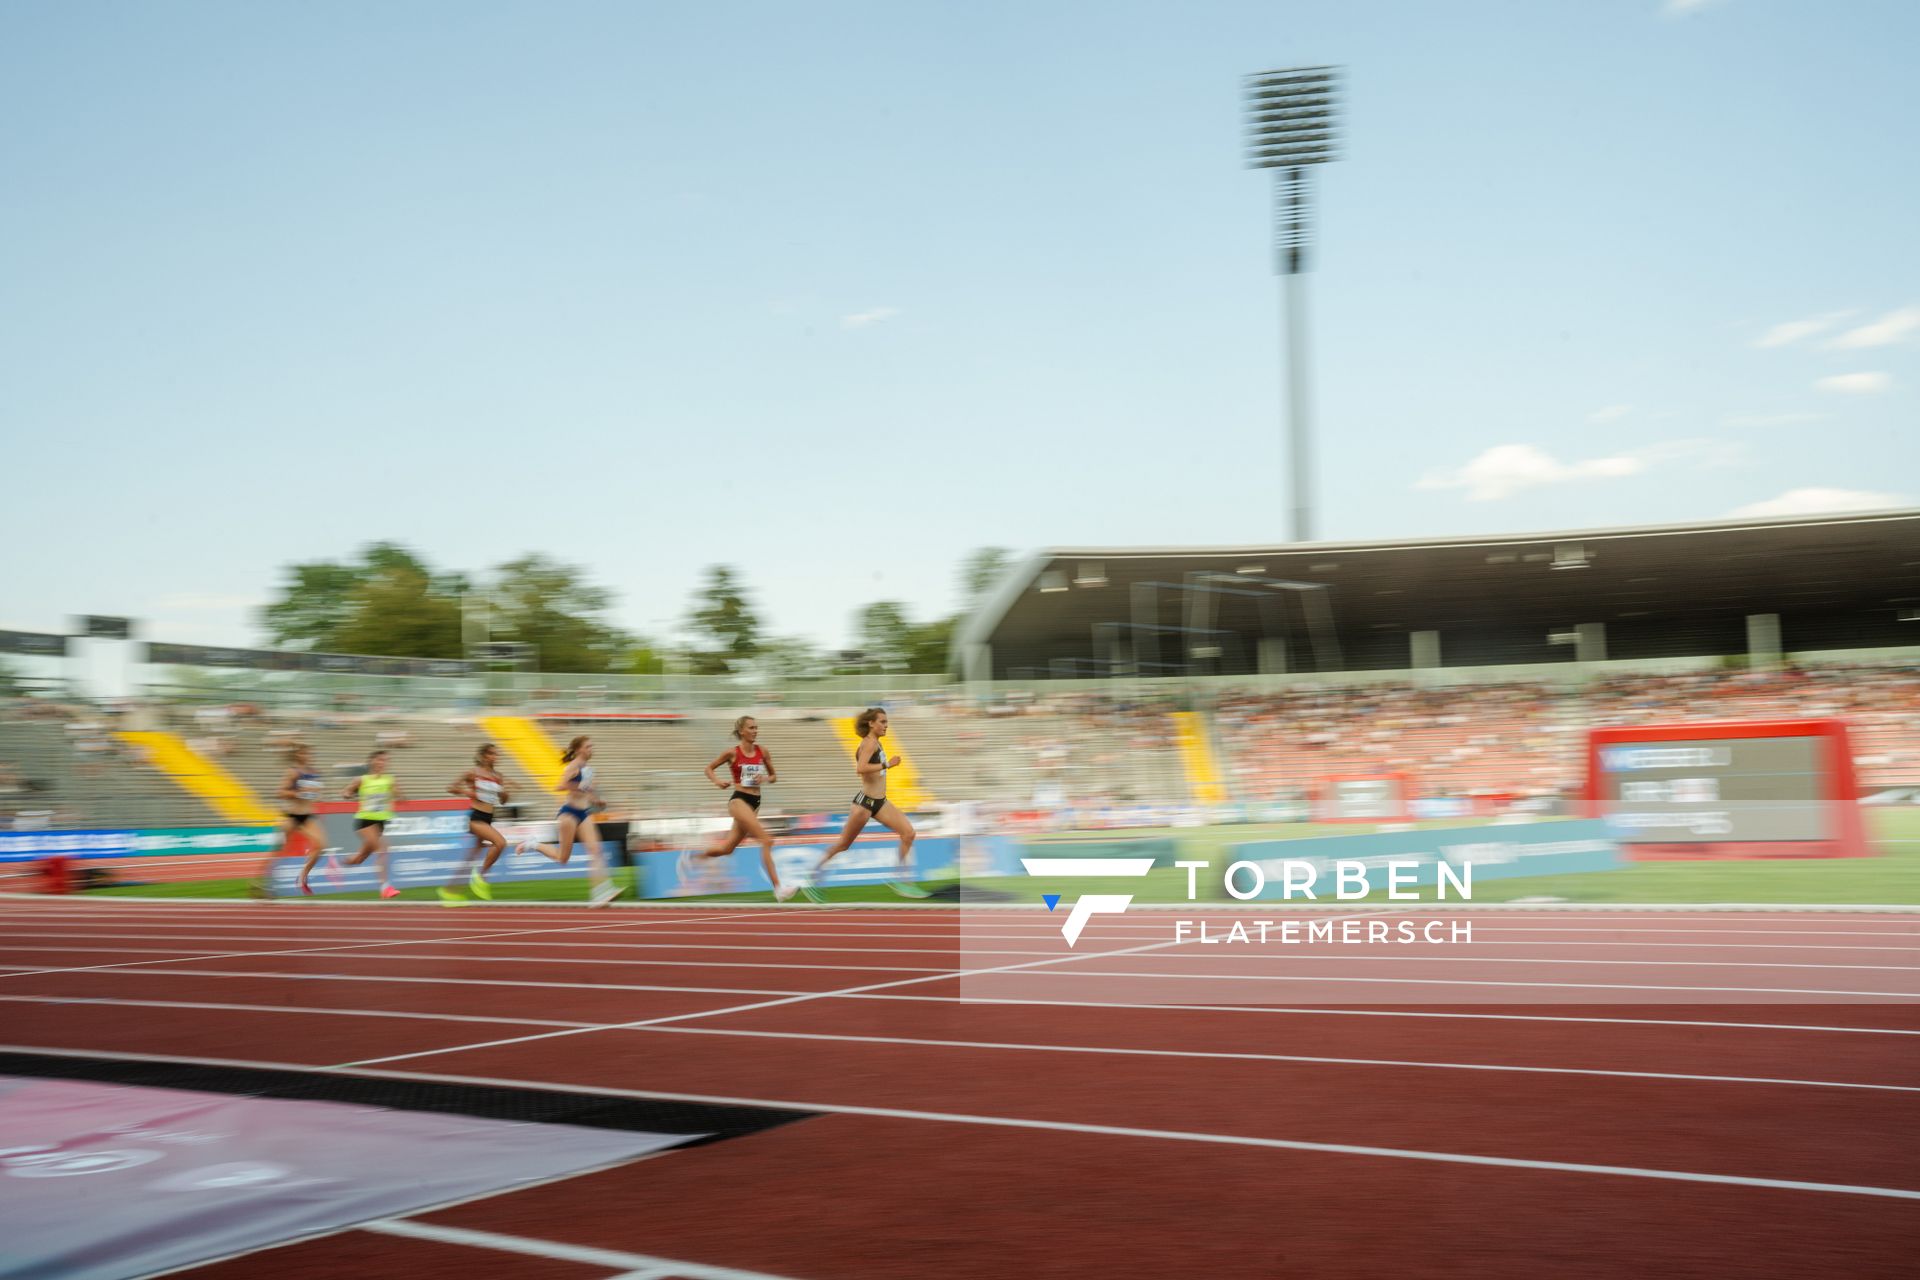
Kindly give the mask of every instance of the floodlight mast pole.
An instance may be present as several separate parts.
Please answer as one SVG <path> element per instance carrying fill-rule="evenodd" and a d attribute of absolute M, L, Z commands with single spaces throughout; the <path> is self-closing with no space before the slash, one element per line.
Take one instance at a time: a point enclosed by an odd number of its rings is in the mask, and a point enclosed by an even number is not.
<path fill-rule="evenodd" d="M 1270 71 L 1247 77 L 1248 167 L 1273 169 L 1275 198 L 1275 271 L 1281 278 L 1285 339 L 1286 419 L 1289 441 L 1291 504 L 1290 538 L 1295 542 L 1310 542 L 1314 535 L 1311 464 L 1311 404 L 1308 361 L 1308 325 L 1305 275 L 1310 268 L 1312 237 L 1310 167 L 1336 159 L 1338 68 L 1321 66 Z"/>

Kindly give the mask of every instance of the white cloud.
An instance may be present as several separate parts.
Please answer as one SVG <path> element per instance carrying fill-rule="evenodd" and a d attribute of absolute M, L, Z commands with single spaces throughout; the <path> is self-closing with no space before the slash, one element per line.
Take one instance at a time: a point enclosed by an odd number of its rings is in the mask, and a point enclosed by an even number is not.
<path fill-rule="evenodd" d="M 1500 500 L 1530 489 L 1567 482 L 1625 478 L 1641 474 L 1652 468 L 1686 461 L 1702 467 L 1733 466 L 1744 456 L 1738 443 L 1691 439 L 1664 442 L 1624 453 L 1574 461 L 1561 461 L 1534 444 L 1505 444 L 1491 447 L 1459 468 L 1432 471 L 1415 483 L 1415 488 L 1427 490 L 1465 488 L 1468 501 Z"/>
<path fill-rule="evenodd" d="M 1632 406 L 1625 404 L 1616 404 L 1599 409 L 1588 415 L 1587 422 L 1597 425 L 1613 422 L 1625 417 L 1632 412 Z"/>
<path fill-rule="evenodd" d="M 1856 349 L 1891 345 L 1901 342 L 1920 329 L 1920 307 L 1904 307 L 1888 313 L 1876 320 L 1841 333 L 1824 344 L 1829 349 Z"/>
<path fill-rule="evenodd" d="M 898 308 L 887 306 L 882 306 L 863 311 L 842 316 L 840 322 L 842 329 L 861 329 L 885 322 L 902 314 Z"/>
<path fill-rule="evenodd" d="M 1903 507 L 1909 500 L 1895 494 L 1821 487 L 1808 487 L 1788 491 L 1774 498 L 1739 507 L 1729 514 L 1734 517 L 1788 516 L 1853 511 L 1880 510 Z"/>
<path fill-rule="evenodd" d="M 1821 390 L 1845 394 L 1872 394 L 1888 390 L 1892 384 L 1891 376 L 1884 372 L 1857 372 L 1826 377 L 1816 380 L 1815 387 Z"/>
<path fill-rule="evenodd" d="M 1854 310 L 1843 310 L 1774 325 L 1753 342 L 1754 347 L 1767 348 L 1788 345 L 1827 330 L 1855 314 Z"/>
<path fill-rule="evenodd" d="M 1733 428 L 1768 428 L 1810 424 L 1827 420 L 1829 415 L 1817 413 L 1799 412 L 1786 412 L 1773 414 L 1732 414 L 1723 416 L 1719 421 L 1722 426 Z"/>

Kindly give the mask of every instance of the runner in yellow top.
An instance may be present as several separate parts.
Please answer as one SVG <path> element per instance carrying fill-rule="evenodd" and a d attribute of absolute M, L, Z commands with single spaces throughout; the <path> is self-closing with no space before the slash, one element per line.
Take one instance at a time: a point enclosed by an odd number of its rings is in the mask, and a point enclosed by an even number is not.
<path fill-rule="evenodd" d="M 390 848 L 384 834 L 386 824 L 396 816 L 395 806 L 400 798 L 396 778 L 388 771 L 390 758 L 385 750 L 377 750 L 369 757 L 366 772 L 349 784 L 344 794 L 347 799 L 359 799 L 355 825 L 361 844 L 360 849 L 347 860 L 346 866 L 356 866 L 375 853 L 379 853 L 381 880 L 380 897 L 390 899 L 400 895 L 391 882 Z"/>

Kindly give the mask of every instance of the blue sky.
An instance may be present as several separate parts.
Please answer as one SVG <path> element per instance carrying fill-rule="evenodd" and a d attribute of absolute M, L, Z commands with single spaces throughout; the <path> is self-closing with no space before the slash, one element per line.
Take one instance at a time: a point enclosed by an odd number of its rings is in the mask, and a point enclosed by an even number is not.
<path fill-rule="evenodd" d="M 1759 0 L 1460 3 L 933 4 L 31 3 L 0 3 L 0 457 L 0 625 L 54 629 L 82 611 L 136 614 L 154 639 L 244 643 L 282 565 L 394 538 L 448 567 L 478 570 L 533 549 L 579 564 L 618 593 L 623 624 L 671 636 L 704 564 L 737 564 L 776 631 L 842 643 L 861 603 L 897 597 L 925 615 L 953 606 L 955 565 L 971 546 L 1271 542 L 1287 529 L 1267 180 L 1240 164 L 1240 76 L 1269 67 L 1333 61 L 1349 68 L 1348 158 L 1320 173 L 1321 255 L 1312 281 L 1322 537 L 1339 539 L 1618 524 L 1920 499 L 1920 256 L 1914 248 L 1920 6 Z"/>

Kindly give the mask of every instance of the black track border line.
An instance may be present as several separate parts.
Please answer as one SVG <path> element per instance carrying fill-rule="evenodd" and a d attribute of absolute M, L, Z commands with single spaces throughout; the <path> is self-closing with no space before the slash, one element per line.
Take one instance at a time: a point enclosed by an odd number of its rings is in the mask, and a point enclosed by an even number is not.
<path fill-rule="evenodd" d="M 108 1054 L 77 1056 L 0 1051 L 0 1078 L 73 1080 L 132 1087 L 380 1107 L 396 1110 L 461 1115 L 482 1119 L 676 1135 L 685 1137 L 678 1150 L 749 1136 L 819 1115 L 815 1112 L 744 1105 L 619 1098 L 529 1086 L 488 1086 L 357 1075 L 332 1070 L 220 1066 L 161 1059 L 120 1059 Z"/>

